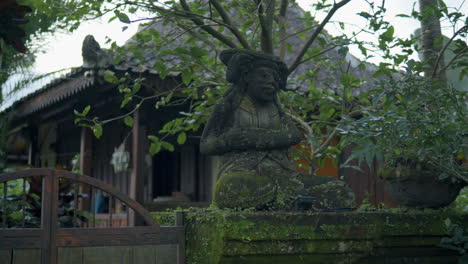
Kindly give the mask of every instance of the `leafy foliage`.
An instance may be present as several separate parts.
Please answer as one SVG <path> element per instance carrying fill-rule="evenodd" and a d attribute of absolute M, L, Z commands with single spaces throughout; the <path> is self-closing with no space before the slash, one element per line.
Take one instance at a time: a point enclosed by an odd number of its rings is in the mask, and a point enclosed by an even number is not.
<path fill-rule="evenodd" d="M 0 123 L 0 173 L 3 173 L 4 171 L 7 167 L 7 138 L 10 127 L 9 124 L 9 116 L 5 117 L 4 121 Z"/>
<path fill-rule="evenodd" d="M 460 258 L 458 263 L 466 263 L 468 255 L 467 253 L 468 247 L 468 228 L 453 222 L 447 218 L 444 223 L 446 228 L 447 236 L 442 239 L 439 246 L 449 249 L 457 251 L 462 257 Z"/>
<path fill-rule="evenodd" d="M 455 202 L 455 209 L 460 212 L 463 213 L 468 213 L 468 187 L 467 189 L 466 187 L 462 189 Z"/>
<path fill-rule="evenodd" d="M 371 91 L 372 106 L 362 111 L 364 117 L 350 122 L 344 121 L 340 129 L 341 133 L 350 135 L 348 141 L 358 145 L 351 158 L 356 158 L 372 166 L 374 159 L 391 167 L 406 167 L 427 169 L 439 172 L 441 179 L 449 177 L 463 181 L 468 182 L 468 169 L 461 164 L 463 159 L 468 153 L 468 121 L 466 115 L 468 108 L 468 93 L 457 90 L 419 77 L 413 72 L 408 72 L 396 80 L 387 80 Z"/>
<path fill-rule="evenodd" d="M 50 34 L 59 29 L 64 17 L 57 16 L 58 10 L 63 10 L 58 6 L 61 1 L 39 0 L 21 0 L 19 3 L 32 9 L 25 17 L 27 19 L 19 26 L 24 32 L 22 39 L 29 51 L 23 54 L 16 51 L 12 46 L 6 45 L 0 48 L 0 87 L 2 86 L 11 74 L 19 70 L 23 70 L 32 65 L 35 53 L 41 51 L 42 43 L 37 43 L 36 41 L 45 35 Z M 6 28 L 6 34 L 9 35 L 14 33 L 12 28 Z M 0 94 L 0 103 L 3 101 Z"/>
<path fill-rule="evenodd" d="M 6 213 L 5 219 L 7 227 L 12 228 L 38 228 L 41 224 L 41 200 L 40 193 L 36 193 L 32 190 L 31 186 L 35 184 L 40 184 L 40 178 L 35 180 L 31 177 L 26 180 L 20 180 L 10 181 L 6 183 L 7 194 L 4 193 L 4 184 L 0 184 L 0 225 L 2 222 Z M 72 205 L 75 197 L 71 191 L 72 186 L 63 181 L 60 186 L 60 190 L 58 212 L 58 220 L 61 227 L 76 227 L 83 223 L 87 223 L 91 216 L 89 212 L 80 210 L 75 210 Z M 78 193 L 76 197 L 86 197 L 87 195 Z M 75 184 L 74 191 L 76 192 L 79 190 Z"/>

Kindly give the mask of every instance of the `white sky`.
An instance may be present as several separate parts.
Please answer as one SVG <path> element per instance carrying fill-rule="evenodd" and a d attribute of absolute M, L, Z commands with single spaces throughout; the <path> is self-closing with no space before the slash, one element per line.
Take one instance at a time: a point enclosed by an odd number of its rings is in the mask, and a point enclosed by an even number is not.
<path fill-rule="evenodd" d="M 108 15 L 101 19 L 83 23 L 78 29 L 71 34 L 57 34 L 51 38 L 45 39 L 47 47 L 44 53 L 37 56 L 35 65 L 34 67 L 37 72 L 44 73 L 50 72 L 66 68 L 78 66 L 82 66 L 82 57 L 81 53 L 82 43 L 87 34 L 93 35 L 98 43 L 105 48 L 109 48 L 109 45 L 105 45 L 106 37 L 108 37 L 116 41 L 119 46 L 124 44 L 124 42 L 137 32 L 138 27 L 138 23 L 128 24 L 123 24 L 117 19 L 109 23 L 107 22 L 112 16 Z M 124 26 L 128 27 L 125 31 L 121 31 Z"/>

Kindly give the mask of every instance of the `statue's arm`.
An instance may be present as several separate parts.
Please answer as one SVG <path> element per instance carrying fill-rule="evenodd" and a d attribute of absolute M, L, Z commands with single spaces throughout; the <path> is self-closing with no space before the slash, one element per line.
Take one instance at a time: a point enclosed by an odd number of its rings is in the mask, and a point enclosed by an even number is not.
<path fill-rule="evenodd" d="M 224 102 L 222 102 L 215 105 L 213 111 L 204 128 L 200 144 L 200 152 L 204 154 L 211 155 L 220 155 L 225 153 L 229 151 L 229 148 L 226 143 L 224 132 L 226 129 L 226 120 L 230 117 L 230 113 L 226 110 L 226 106 Z"/>

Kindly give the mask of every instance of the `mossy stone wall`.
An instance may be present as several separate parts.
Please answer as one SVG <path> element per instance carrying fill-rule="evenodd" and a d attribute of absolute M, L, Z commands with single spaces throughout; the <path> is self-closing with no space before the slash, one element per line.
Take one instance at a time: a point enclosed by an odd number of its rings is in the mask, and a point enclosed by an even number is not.
<path fill-rule="evenodd" d="M 461 215 L 449 210 L 443 211 L 385 211 L 363 212 L 329 213 L 252 212 L 197 211 L 184 213 L 184 222 L 186 226 L 186 246 L 187 264 L 247 263 L 259 264 L 266 263 L 413 263 L 457 263 L 459 257 L 456 252 L 439 247 L 440 240 L 446 233 L 444 222 L 448 217 L 453 222 L 468 226 L 468 215 Z"/>

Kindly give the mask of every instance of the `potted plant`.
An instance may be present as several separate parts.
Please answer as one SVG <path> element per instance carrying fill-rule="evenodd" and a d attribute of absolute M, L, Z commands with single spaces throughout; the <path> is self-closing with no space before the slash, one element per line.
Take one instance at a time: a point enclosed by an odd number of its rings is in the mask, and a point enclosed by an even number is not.
<path fill-rule="evenodd" d="M 340 127 L 340 132 L 348 135 L 347 140 L 355 146 L 353 153 L 348 161 L 354 159 L 372 166 L 376 160 L 379 167 L 379 176 L 388 183 L 388 190 L 391 197 L 402 205 L 417 207 L 442 207 L 451 203 L 456 197 L 462 187 L 468 184 L 468 168 L 463 164 L 468 152 L 468 97 L 466 91 L 458 91 L 452 87 L 429 81 L 410 72 L 396 79 L 382 81 L 376 88 L 369 91 L 371 105 L 363 111 L 360 120 L 342 120 Z"/>

